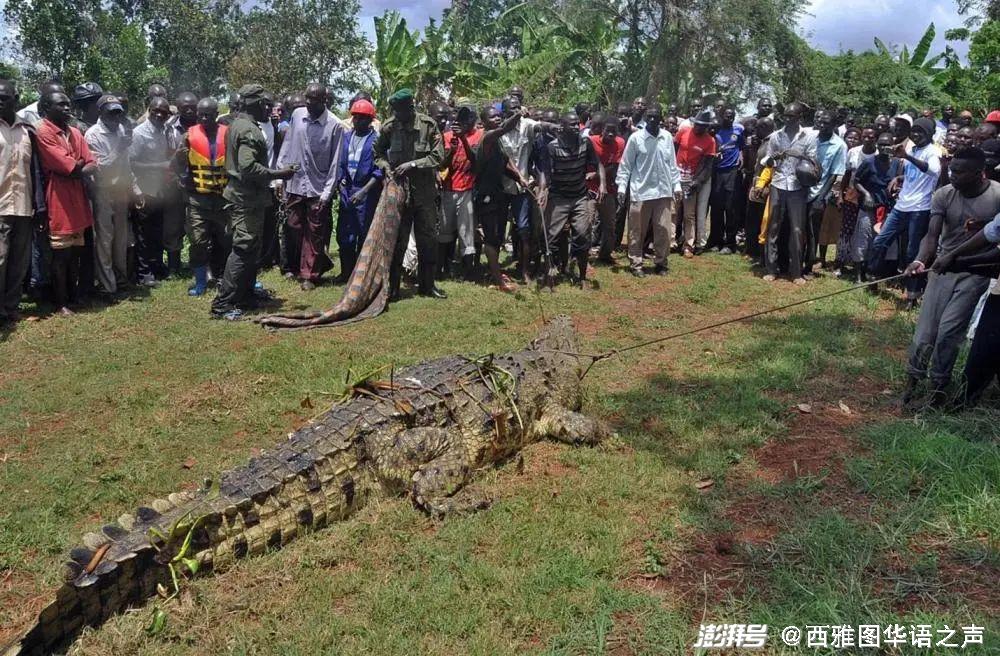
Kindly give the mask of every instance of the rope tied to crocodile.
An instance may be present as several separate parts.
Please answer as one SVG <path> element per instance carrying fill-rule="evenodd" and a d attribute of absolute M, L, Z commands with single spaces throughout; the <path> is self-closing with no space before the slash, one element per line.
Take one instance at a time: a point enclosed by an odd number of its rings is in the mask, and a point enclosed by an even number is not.
<path fill-rule="evenodd" d="M 601 353 L 592 353 L 572 352 L 556 349 L 550 349 L 550 351 L 579 357 L 589 358 L 591 361 L 581 376 L 582 380 L 597 363 L 620 354 L 721 327 L 731 324 L 746 321 L 763 316 L 850 292 L 890 282 L 908 276 L 907 272 L 894 275 L 876 280 L 850 286 L 839 290 L 740 316 L 632 344 L 624 347 L 612 349 Z M 917 275 L 927 274 L 926 270 Z"/>

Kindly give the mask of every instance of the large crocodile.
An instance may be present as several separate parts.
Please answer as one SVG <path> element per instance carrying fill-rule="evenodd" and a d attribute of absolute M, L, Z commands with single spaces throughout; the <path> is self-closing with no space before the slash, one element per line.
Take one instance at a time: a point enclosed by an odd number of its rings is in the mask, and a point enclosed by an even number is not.
<path fill-rule="evenodd" d="M 544 327 L 539 337 L 522 351 L 473 359 L 455 356 L 431 361 L 394 373 L 389 381 L 354 385 L 350 398 L 338 403 L 276 447 L 194 492 L 175 493 L 84 537 L 84 545 L 71 551 L 65 582 L 31 628 L 3 652 L 5 656 L 47 654 L 70 643 L 85 625 L 95 626 L 122 609 L 164 591 L 181 563 L 196 561 L 195 571 L 219 570 L 241 558 L 283 545 L 299 535 L 352 514 L 373 494 L 409 495 L 417 507 L 436 516 L 455 510 L 480 507 L 482 501 L 464 488 L 476 470 L 507 460 L 528 443 L 548 438 L 574 444 L 595 444 L 607 434 L 601 423 L 580 414 L 583 357 L 576 355 L 576 335 L 568 317 L 556 317 Z"/>

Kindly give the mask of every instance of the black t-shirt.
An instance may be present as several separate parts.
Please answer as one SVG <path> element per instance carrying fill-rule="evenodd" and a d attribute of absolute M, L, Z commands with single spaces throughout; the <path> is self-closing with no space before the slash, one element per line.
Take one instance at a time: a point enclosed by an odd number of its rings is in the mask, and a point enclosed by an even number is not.
<path fill-rule="evenodd" d="M 549 158 L 550 177 L 549 190 L 551 194 L 565 198 L 579 198 L 587 194 L 586 175 L 589 166 L 594 170 L 601 166 L 590 138 L 581 137 L 576 145 L 565 146 L 557 139 L 550 142 L 547 146 Z"/>
<path fill-rule="evenodd" d="M 495 141 L 484 150 L 484 144 L 481 139 L 475 148 L 476 159 L 474 168 L 475 174 L 475 188 L 474 196 L 476 201 L 485 204 L 497 202 L 502 198 L 504 192 L 503 181 L 508 160 L 499 143 Z"/>

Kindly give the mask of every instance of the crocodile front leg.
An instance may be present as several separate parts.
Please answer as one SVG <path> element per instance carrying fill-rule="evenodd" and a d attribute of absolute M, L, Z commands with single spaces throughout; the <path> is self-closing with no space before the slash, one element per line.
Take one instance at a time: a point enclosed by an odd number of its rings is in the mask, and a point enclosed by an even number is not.
<path fill-rule="evenodd" d="M 534 429 L 538 439 L 552 439 L 572 445 L 593 445 L 597 444 L 607 437 L 609 432 L 606 426 L 601 422 L 582 414 L 557 405 L 550 405 L 545 409 L 535 425 Z"/>
<path fill-rule="evenodd" d="M 469 481 L 472 467 L 462 440 L 462 435 L 459 430 L 437 427 L 416 427 L 402 431 L 380 449 L 375 458 L 377 474 L 385 484 L 396 490 L 408 489 L 415 505 L 429 514 L 440 516 L 464 510 L 480 509 L 489 505 L 483 499 L 451 498 Z"/>

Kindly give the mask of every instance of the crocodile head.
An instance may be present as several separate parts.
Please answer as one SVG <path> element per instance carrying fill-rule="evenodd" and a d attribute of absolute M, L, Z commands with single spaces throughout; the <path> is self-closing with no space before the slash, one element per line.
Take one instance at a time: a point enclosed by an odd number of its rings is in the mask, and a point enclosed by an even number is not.
<path fill-rule="evenodd" d="M 550 400 L 570 410 L 578 410 L 582 404 L 582 389 L 581 380 L 585 366 L 589 363 L 587 357 L 579 355 L 579 351 L 577 333 L 569 316 L 559 315 L 549 321 L 532 343 L 531 348 L 537 351 L 546 352 L 551 369 L 550 374 L 547 378 L 548 388 L 547 394 Z"/>

